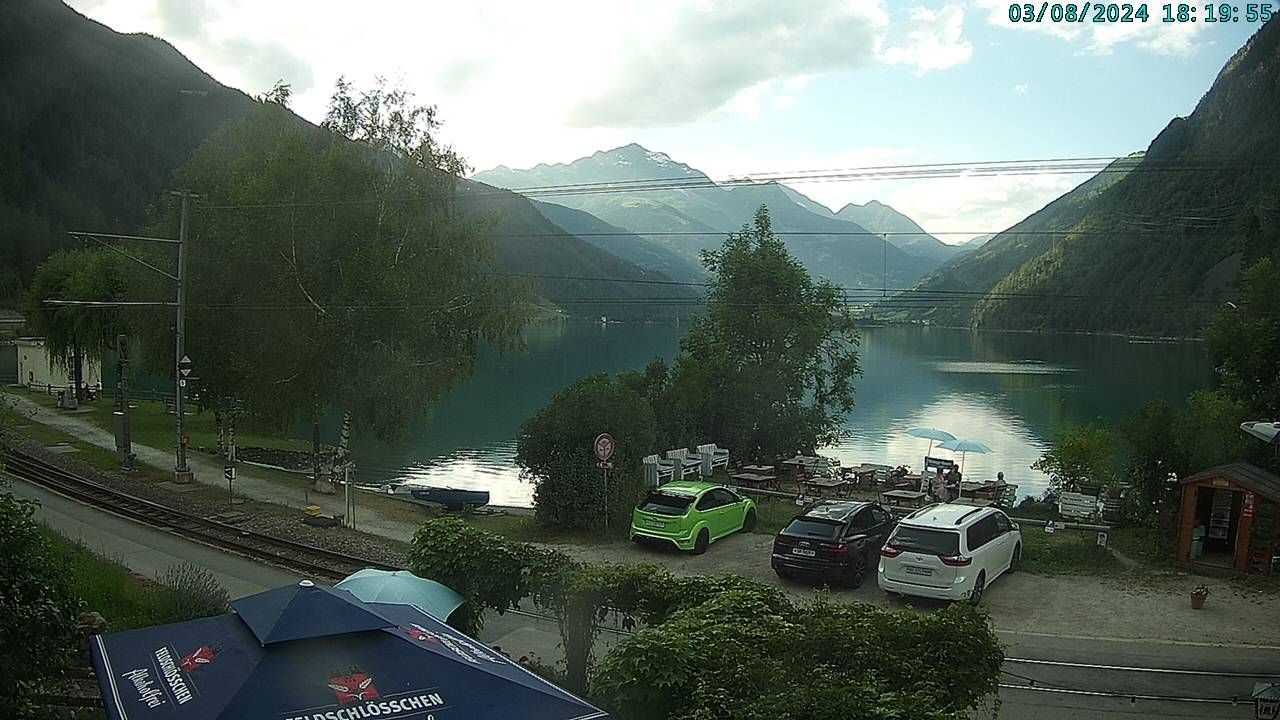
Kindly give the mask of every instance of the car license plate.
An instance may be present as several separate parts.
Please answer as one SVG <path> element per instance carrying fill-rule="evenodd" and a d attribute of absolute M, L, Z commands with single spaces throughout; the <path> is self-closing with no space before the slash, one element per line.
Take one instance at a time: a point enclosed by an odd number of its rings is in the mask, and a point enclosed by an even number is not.
<path fill-rule="evenodd" d="M 647 527 L 658 528 L 665 528 L 665 523 L 661 521 L 657 520 L 650 519 L 646 519 L 644 523 Z"/>
<path fill-rule="evenodd" d="M 795 555 L 807 557 L 816 557 L 816 550 L 797 548 L 792 548 L 791 553 Z"/>
<path fill-rule="evenodd" d="M 928 576 L 932 575 L 932 570 L 928 568 L 917 567 L 913 566 L 905 566 L 905 572 L 908 574 Z"/>

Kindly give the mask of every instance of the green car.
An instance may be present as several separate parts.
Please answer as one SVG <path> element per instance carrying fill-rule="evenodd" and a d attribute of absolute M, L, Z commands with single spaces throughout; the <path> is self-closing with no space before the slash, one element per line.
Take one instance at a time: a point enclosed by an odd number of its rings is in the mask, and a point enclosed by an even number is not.
<path fill-rule="evenodd" d="M 677 548 L 699 554 L 704 553 L 710 543 L 740 530 L 750 532 L 756 527 L 756 503 L 718 484 L 696 481 L 678 481 L 668 483 L 650 491 L 634 510 L 630 536 L 635 543 L 650 539 L 672 542 Z"/>

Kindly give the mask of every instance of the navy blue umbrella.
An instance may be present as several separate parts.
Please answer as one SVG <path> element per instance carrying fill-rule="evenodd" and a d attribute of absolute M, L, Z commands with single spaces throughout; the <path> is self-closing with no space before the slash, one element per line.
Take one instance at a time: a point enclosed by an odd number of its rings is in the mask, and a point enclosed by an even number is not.
<path fill-rule="evenodd" d="M 304 582 L 234 601 L 234 614 L 93 637 L 90 652 L 110 720 L 432 720 L 520 718 L 524 720 L 587 720 L 608 715 L 410 605 L 363 603 L 349 593 Z"/>

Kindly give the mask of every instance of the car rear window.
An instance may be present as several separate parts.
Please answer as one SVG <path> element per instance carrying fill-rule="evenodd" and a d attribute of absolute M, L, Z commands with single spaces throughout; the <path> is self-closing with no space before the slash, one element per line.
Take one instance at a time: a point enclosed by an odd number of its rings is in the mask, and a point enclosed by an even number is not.
<path fill-rule="evenodd" d="M 650 513 L 675 516 L 684 515 L 694 499 L 689 496 L 655 492 L 650 494 L 636 506 L 642 511 Z"/>
<path fill-rule="evenodd" d="M 826 539 L 836 539 L 840 528 L 840 524 L 829 521 L 800 517 L 792 520 L 783 531 L 785 534 L 799 536 Z"/>
<path fill-rule="evenodd" d="M 903 550 L 946 556 L 953 556 L 959 553 L 959 534 L 955 532 L 900 525 L 887 543 Z"/>

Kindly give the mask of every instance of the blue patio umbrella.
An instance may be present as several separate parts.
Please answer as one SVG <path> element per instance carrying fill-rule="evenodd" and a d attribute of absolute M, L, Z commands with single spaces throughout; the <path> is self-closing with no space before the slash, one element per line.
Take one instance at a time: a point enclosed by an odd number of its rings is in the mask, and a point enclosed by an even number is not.
<path fill-rule="evenodd" d="M 396 603 L 412 605 L 441 620 L 447 620 L 450 614 L 464 602 L 464 598 L 443 584 L 419 577 L 408 570 L 390 571 L 367 568 L 355 573 L 338 583 L 335 587 L 349 592 L 364 602 Z"/>
<path fill-rule="evenodd" d="M 966 439 L 954 439 L 940 443 L 939 448 L 962 453 L 961 469 L 963 472 L 964 459 L 968 452 L 974 452 L 977 454 L 985 454 L 993 452 L 991 448 L 980 442 Z"/>
<path fill-rule="evenodd" d="M 911 436 L 930 440 L 929 446 L 926 452 L 926 458 L 931 453 L 932 447 L 934 441 L 946 441 L 955 440 L 955 436 L 944 430 L 933 428 L 913 428 L 906 431 Z"/>
<path fill-rule="evenodd" d="M 350 593 L 303 582 L 232 602 L 236 613 L 94 637 L 89 647 L 109 720 L 238 720 L 257 717 L 278 720 L 442 720 L 519 718 L 533 720 L 587 720 L 607 715 L 409 604 L 363 603 Z"/>

